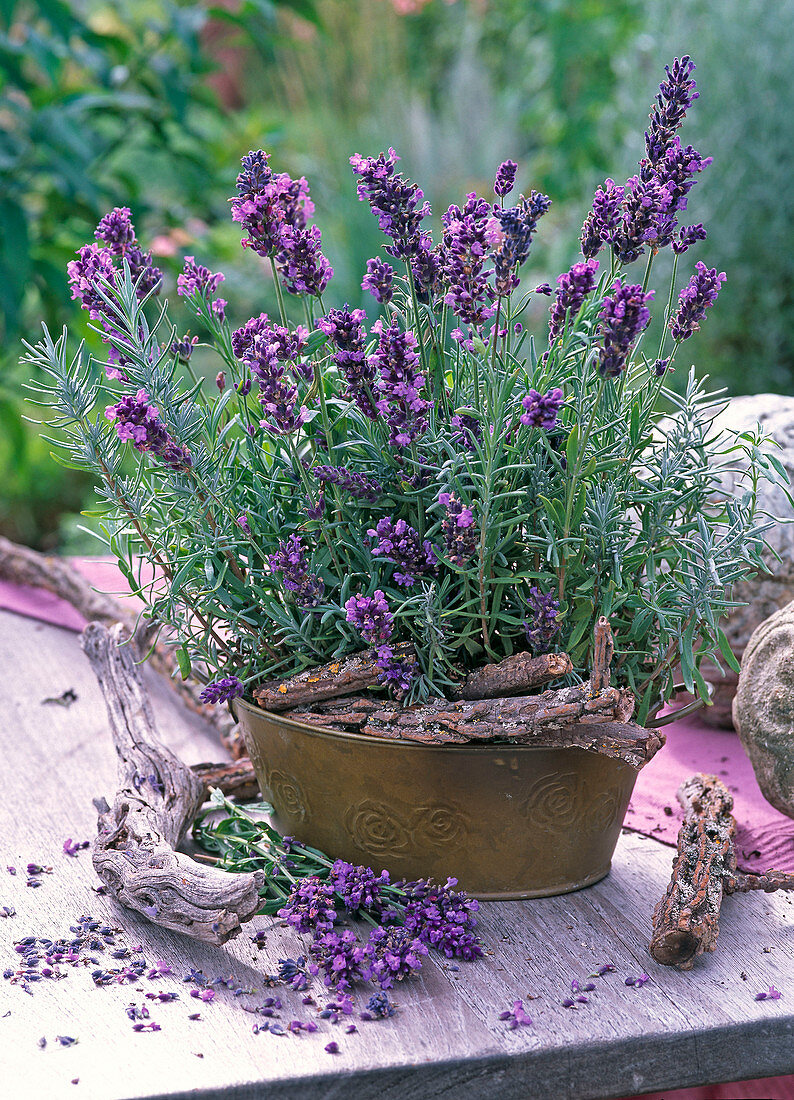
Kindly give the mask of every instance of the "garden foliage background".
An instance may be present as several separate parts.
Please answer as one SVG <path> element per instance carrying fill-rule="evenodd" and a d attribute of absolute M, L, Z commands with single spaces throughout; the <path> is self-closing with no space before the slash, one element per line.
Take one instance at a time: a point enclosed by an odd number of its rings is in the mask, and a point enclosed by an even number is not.
<path fill-rule="evenodd" d="M 241 154 L 259 146 L 272 152 L 274 168 L 309 178 L 326 252 L 336 270 L 325 304 L 374 308 L 360 284 L 366 261 L 381 241 L 367 204 L 358 203 L 347 157 L 395 146 L 438 215 L 472 189 L 488 197 L 496 165 L 508 156 L 520 162 L 519 186 L 540 188 L 555 200 L 529 260 L 539 281 L 551 281 L 573 261 L 594 187 L 608 174 L 623 183 L 641 155 L 646 115 L 665 64 L 687 52 L 696 60 L 700 97 L 689 115 L 687 140 L 715 161 L 698 182 L 698 217 L 710 230 L 701 258 L 729 275 L 718 304 L 675 372 L 683 381 L 690 360 L 732 393 L 794 391 L 794 0 L 567 0 L 216 0 L 197 3 L 163 0 L 0 0 L 0 532 L 30 545 L 73 552 L 96 549 L 78 529 L 79 511 L 91 490 L 75 473 L 55 465 L 35 426 L 27 423 L 19 358 L 21 336 L 36 339 L 40 319 L 94 339 L 67 289 L 65 265 L 112 205 L 130 205 L 142 243 L 153 247 L 172 293 L 185 251 L 227 277 L 224 289 L 236 324 L 276 303 L 266 270 L 242 250 L 227 207 Z M 659 263 L 655 282 L 664 287 L 668 274 Z"/>

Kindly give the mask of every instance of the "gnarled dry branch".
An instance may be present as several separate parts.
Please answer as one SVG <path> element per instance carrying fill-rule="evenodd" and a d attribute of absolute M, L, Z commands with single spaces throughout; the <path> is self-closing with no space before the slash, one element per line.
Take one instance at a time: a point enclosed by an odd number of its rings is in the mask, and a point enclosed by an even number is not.
<path fill-rule="evenodd" d="M 89 623 L 80 639 L 105 697 L 112 734 L 118 756 L 118 788 L 112 809 L 101 799 L 98 836 L 93 846 L 93 864 L 100 878 L 121 904 L 144 914 L 155 923 L 206 942 L 220 944 L 239 933 L 241 924 L 257 912 L 262 873 L 231 875 L 197 863 L 175 849 L 203 801 L 206 784 L 159 742 L 149 701 L 129 647 L 118 644 L 124 640 L 124 627 L 118 624 L 109 630 L 99 623 Z"/>

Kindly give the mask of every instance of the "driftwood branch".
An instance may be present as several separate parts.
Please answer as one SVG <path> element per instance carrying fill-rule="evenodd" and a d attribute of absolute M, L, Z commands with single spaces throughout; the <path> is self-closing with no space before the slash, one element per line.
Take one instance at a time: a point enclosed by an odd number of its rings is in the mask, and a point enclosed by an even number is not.
<path fill-rule="evenodd" d="M 215 726 L 224 745 L 235 759 L 246 753 L 241 738 L 234 730 L 235 723 L 225 706 L 213 706 L 202 703 L 199 697 L 203 686 L 193 679 L 183 680 L 177 666 L 174 647 L 159 643 L 151 647 L 160 625 L 133 611 L 122 601 L 108 594 L 95 591 L 82 574 L 65 559 L 41 553 L 0 536 L 0 578 L 11 583 L 44 589 L 71 604 L 88 622 L 97 621 L 109 627 L 116 622 L 123 623 L 132 647 L 139 658 L 150 652 L 147 664 L 165 679 L 187 707 Z"/>
<path fill-rule="evenodd" d="M 649 951 L 658 962 L 688 971 L 702 953 L 714 951 L 718 940 L 720 911 L 723 895 L 758 890 L 769 892 L 779 889 L 794 890 L 794 876 L 773 870 L 762 874 L 747 874 L 737 870 L 734 842 L 736 825 L 732 812 L 733 800 L 723 783 L 715 776 L 696 774 L 680 786 L 677 796 L 684 811 L 684 819 L 679 832 L 671 882 L 653 914 L 653 932 Z"/>
<path fill-rule="evenodd" d="M 454 693 L 454 697 L 472 700 L 522 693 L 533 687 L 541 686 L 572 671 L 572 662 L 566 653 L 546 654 L 534 658 L 528 653 L 517 653 L 495 664 L 487 665 L 468 674 L 458 692 Z"/>
<path fill-rule="evenodd" d="M 119 623 L 109 630 L 99 623 L 89 623 L 80 639 L 105 697 L 112 735 L 118 756 L 118 789 L 112 809 L 101 803 L 98 836 L 93 846 L 93 864 L 100 878 L 121 904 L 144 914 L 155 923 L 206 942 L 221 944 L 238 933 L 242 922 L 251 918 L 258 909 L 261 873 L 232 875 L 201 865 L 175 850 L 203 801 L 206 783 L 159 742 L 149 701 L 130 648 L 121 644 L 125 631 Z"/>

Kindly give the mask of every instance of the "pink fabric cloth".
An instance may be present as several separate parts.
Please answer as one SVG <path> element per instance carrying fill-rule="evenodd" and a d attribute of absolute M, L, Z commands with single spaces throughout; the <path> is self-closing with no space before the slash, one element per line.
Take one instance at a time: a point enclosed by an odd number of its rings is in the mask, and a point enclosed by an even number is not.
<path fill-rule="evenodd" d="M 742 869 L 759 871 L 773 868 L 794 873 L 794 822 L 770 806 L 761 794 L 751 766 L 735 733 L 707 728 L 695 715 L 666 726 L 667 744 L 640 774 L 626 818 L 626 826 L 674 847 L 682 814 L 674 795 L 683 780 L 699 770 L 715 774 L 724 780 L 734 797 L 734 809 L 737 822 L 737 856 Z M 794 1075 L 656 1093 L 628 1100 L 794 1100 Z M 42 590 L 12 585 L 0 580 L 0 608 L 76 631 L 81 631 L 86 622 L 69 604 Z M 126 585 L 114 562 L 108 559 L 74 559 L 73 563 L 98 590 L 122 594 Z"/>

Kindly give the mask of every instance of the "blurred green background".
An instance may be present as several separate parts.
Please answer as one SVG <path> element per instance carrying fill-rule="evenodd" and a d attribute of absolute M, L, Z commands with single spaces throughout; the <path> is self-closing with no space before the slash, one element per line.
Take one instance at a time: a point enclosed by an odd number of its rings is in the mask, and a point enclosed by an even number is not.
<path fill-rule="evenodd" d="M 438 214 L 473 188 L 488 196 L 495 166 L 507 156 L 520 162 L 519 185 L 543 189 L 555 200 L 531 259 L 529 281 L 551 281 L 576 258 L 580 228 L 596 185 L 610 174 L 620 183 L 635 170 L 652 96 L 673 55 L 692 54 L 701 95 L 691 110 L 682 138 L 715 159 L 691 197 L 691 220 L 706 222 L 710 238 L 695 256 L 728 273 L 728 281 L 702 332 L 690 341 L 678 375 L 692 362 L 732 393 L 794 391 L 794 114 L 790 106 L 794 68 L 794 2 L 785 0 L 528 0 L 218 0 L 201 4 L 146 0 L 0 0 L 0 533 L 34 546 L 72 551 L 94 547 L 77 529 L 77 515 L 90 487 L 55 464 L 25 415 L 19 340 L 36 339 L 40 320 L 94 338 L 68 293 L 65 265 L 112 205 L 130 205 L 143 244 L 154 247 L 171 295 L 184 252 L 227 274 L 223 292 L 234 324 L 275 306 L 268 276 L 255 257 L 242 252 L 227 209 L 240 156 L 251 148 L 268 148 L 278 169 L 308 175 L 325 246 L 336 273 L 326 298 L 372 309 L 359 286 L 365 263 L 381 243 L 375 219 L 357 199 L 347 156 L 394 146 Z"/>

